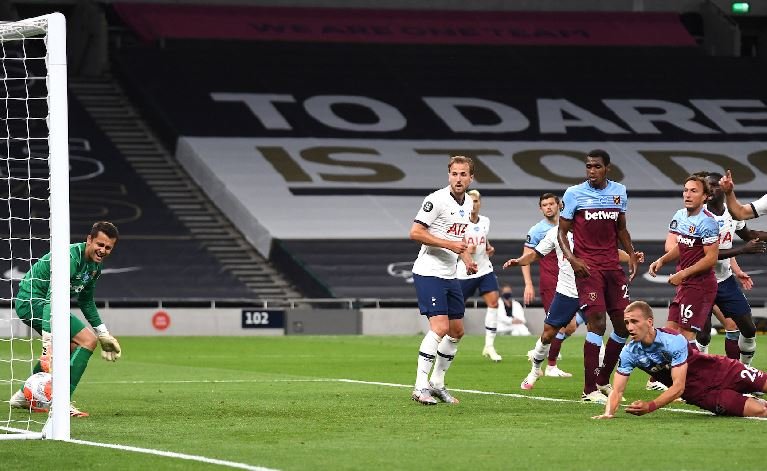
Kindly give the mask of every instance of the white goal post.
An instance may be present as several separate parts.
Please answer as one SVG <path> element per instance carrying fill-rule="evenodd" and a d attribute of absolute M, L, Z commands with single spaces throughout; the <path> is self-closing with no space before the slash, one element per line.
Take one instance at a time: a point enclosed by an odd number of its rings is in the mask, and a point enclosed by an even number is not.
<path fill-rule="evenodd" d="M 70 241 L 68 121 L 66 48 L 66 23 L 62 13 L 53 14 L 12 22 L 0 23 L 1 79 L 0 102 L 4 102 L 3 129 L 0 124 L 0 178 L 3 203 L 0 234 L 1 253 L 2 301 L 8 310 L 0 318 L 8 321 L 5 326 L 0 325 L 3 346 L 0 352 L 0 395 L 0 404 L 7 405 L 7 415 L 0 409 L 0 439 L 22 439 L 47 438 L 61 440 L 70 440 L 69 391 L 69 245 Z M 14 313 L 14 297 L 22 271 L 27 269 L 47 251 L 51 252 L 51 299 L 52 367 L 52 405 L 48 415 L 12 408 L 7 397 L 19 390 L 40 354 L 40 340 L 32 341 L 33 329 L 24 329 Z M 26 233 L 18 227 L 26 223 L 28 227 Z M 26 419 L 18 417 L 20 413 L 26 414 Z"/>

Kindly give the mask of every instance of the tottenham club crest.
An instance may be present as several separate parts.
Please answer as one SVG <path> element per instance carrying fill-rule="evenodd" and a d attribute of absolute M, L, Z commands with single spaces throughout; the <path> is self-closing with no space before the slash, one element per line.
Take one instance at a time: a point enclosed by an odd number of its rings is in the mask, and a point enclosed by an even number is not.
<path fill-rule="evenodd" d="M 465 212 L 462 208 L 459 212 L 460 216 L 463 218 L 465 216 Z"/>
<path fill-rule="evenodd" d="M 433 208 L 433 204 L 431 202 L 427 201 L 424 204 L 422 209 L 426 212 L 430 212 Z"/>

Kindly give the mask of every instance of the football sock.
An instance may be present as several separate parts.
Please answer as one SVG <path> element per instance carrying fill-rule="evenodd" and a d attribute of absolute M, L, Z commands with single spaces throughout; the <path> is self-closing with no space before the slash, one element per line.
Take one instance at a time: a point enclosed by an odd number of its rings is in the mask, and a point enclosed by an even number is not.
<path fill-rule="evenodd" d="M 756 341 L 755 337 L 747 338 L 741 334 L 738 341 L 738 345 L 740 353 L 740 361 L 746 365 L 750 365 L 754 355 L 756 348 Z"/>
<path fill-rule="evenodd" d="M 485 337 L 485 346 L 493 346 L 497 331 L 498 308 L 492 308 L 488 307 L 486 312 L 485 323 L 486 334 Z"/>
<path fill-rule="evenodd" d="M 533 367 L 538 370 L 549 353 L 550 347 L 552 345 L 548 344 L 544 345 L 539 337 L 538 339 L 532 356 Z"/>
<path fill-rule="evenodd" d="M 418 360 L 417 364 L 416 389 L 424 389 L 429 387 L 428 377 L 434 363 L 439 343 L 442 339 L 434 331 L 429 331 L 425 336 L 420 346 Z"/>
<path fill-rule="evenodd" d="M 548 365 L 552 366 L 556 365 L 558 356 L 561 350 L 562 342 L 568 337 L 562 332 L 558 332 L 555 337 L 551 342 L 549 351 L 548 356 Z"/>
<path fill-rule="evenodd" d="M 584 356 L 584 393 L 588 394 L 596 390 L 596 381 L 599 370 L 599 354 L 602 343 L 602 337 L 596 333 L 588 332 L 584 344 L 583 352 Z"/>
<path fill-rule="evenodd" d="M 739 329 L 734 331 L 725 331 L 725 351 L 728 358 L 739 360 L 740 356 L 740 347 L 738 346 L 738 342 L 740 335 Z"/>
<path fill-rule="evenodd" d="M 75 349 L 70 358 L 70 394 L 73 393 L 83 375 L 89 360 L 93 352 L 81 346 Z"/>
<path fill-rule="evenodd" d="M 600 372 L 597 379 L 597 384 L 602 385 L 607 385 L 610 381 L 610 376 L 617 363 L 620 353 L 626 342 L 626 338 L 618 336 L 615 332 L 612 332 L 605 348 L 603 363 L 600 368 Z"/>
<path fill-rule="evenodd" d="M 705 344 L 705 345 L 699 342 L 697 342 L 698 348 L 699 351 L 703 353 L 708 353 L 709 349 L 709 344 Z"/>
<path fill-rule="evenodd" d="M 436 388 L 441 388 L 445 386 L 445 374 L 451 365 L 457 351 L 459 339 L 456 339 L 446 335 L 439 344 L 437 351 L 437 355 L 433 371 L 430 380 L 431 384 Z"/>

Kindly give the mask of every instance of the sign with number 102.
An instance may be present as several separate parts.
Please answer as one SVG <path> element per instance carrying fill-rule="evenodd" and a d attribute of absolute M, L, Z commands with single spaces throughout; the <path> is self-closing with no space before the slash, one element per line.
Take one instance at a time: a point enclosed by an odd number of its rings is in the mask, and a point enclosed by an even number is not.
<path fill-rule="evenodd" d="M 284 310 L 262 309 L 242 309 L 242 329 L 263 328 L 284 328 L 285 314 Z"/>

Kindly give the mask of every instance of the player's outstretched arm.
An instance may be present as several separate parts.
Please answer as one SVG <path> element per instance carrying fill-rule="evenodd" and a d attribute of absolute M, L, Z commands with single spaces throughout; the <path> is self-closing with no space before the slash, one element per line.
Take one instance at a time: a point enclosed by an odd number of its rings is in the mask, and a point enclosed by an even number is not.
<path fill-rule="evenodd" d="M 685 363 L 671 369 L 672 385 L 653 401 L 635 401 L 627 407 L 626 412 L 635 415 L 641 416 L 654 411 L 680 398 L 684 392 L 688 365 Z"/>
<path fill-rule="evenodd" d="M 601 415 L 591 417 L 594 419 L 612 419 L 619 405 L 624 394 L 625 389 L 628 382 L 629 376 L 617 373 L 615 373 L 613 380 L 613 389 L 609 396 L 605 408 L 605 412 Z"/>
<path fill-rule="evenodd" d="M 503 269 L 510 267 L 519 266 L 523 267 L 528 266 L 532 263 L 540 258 L 534 250 L 526 251 L 523 255 L 518 258 L 513 258 L 506 261 L 503 265 Z"/>

